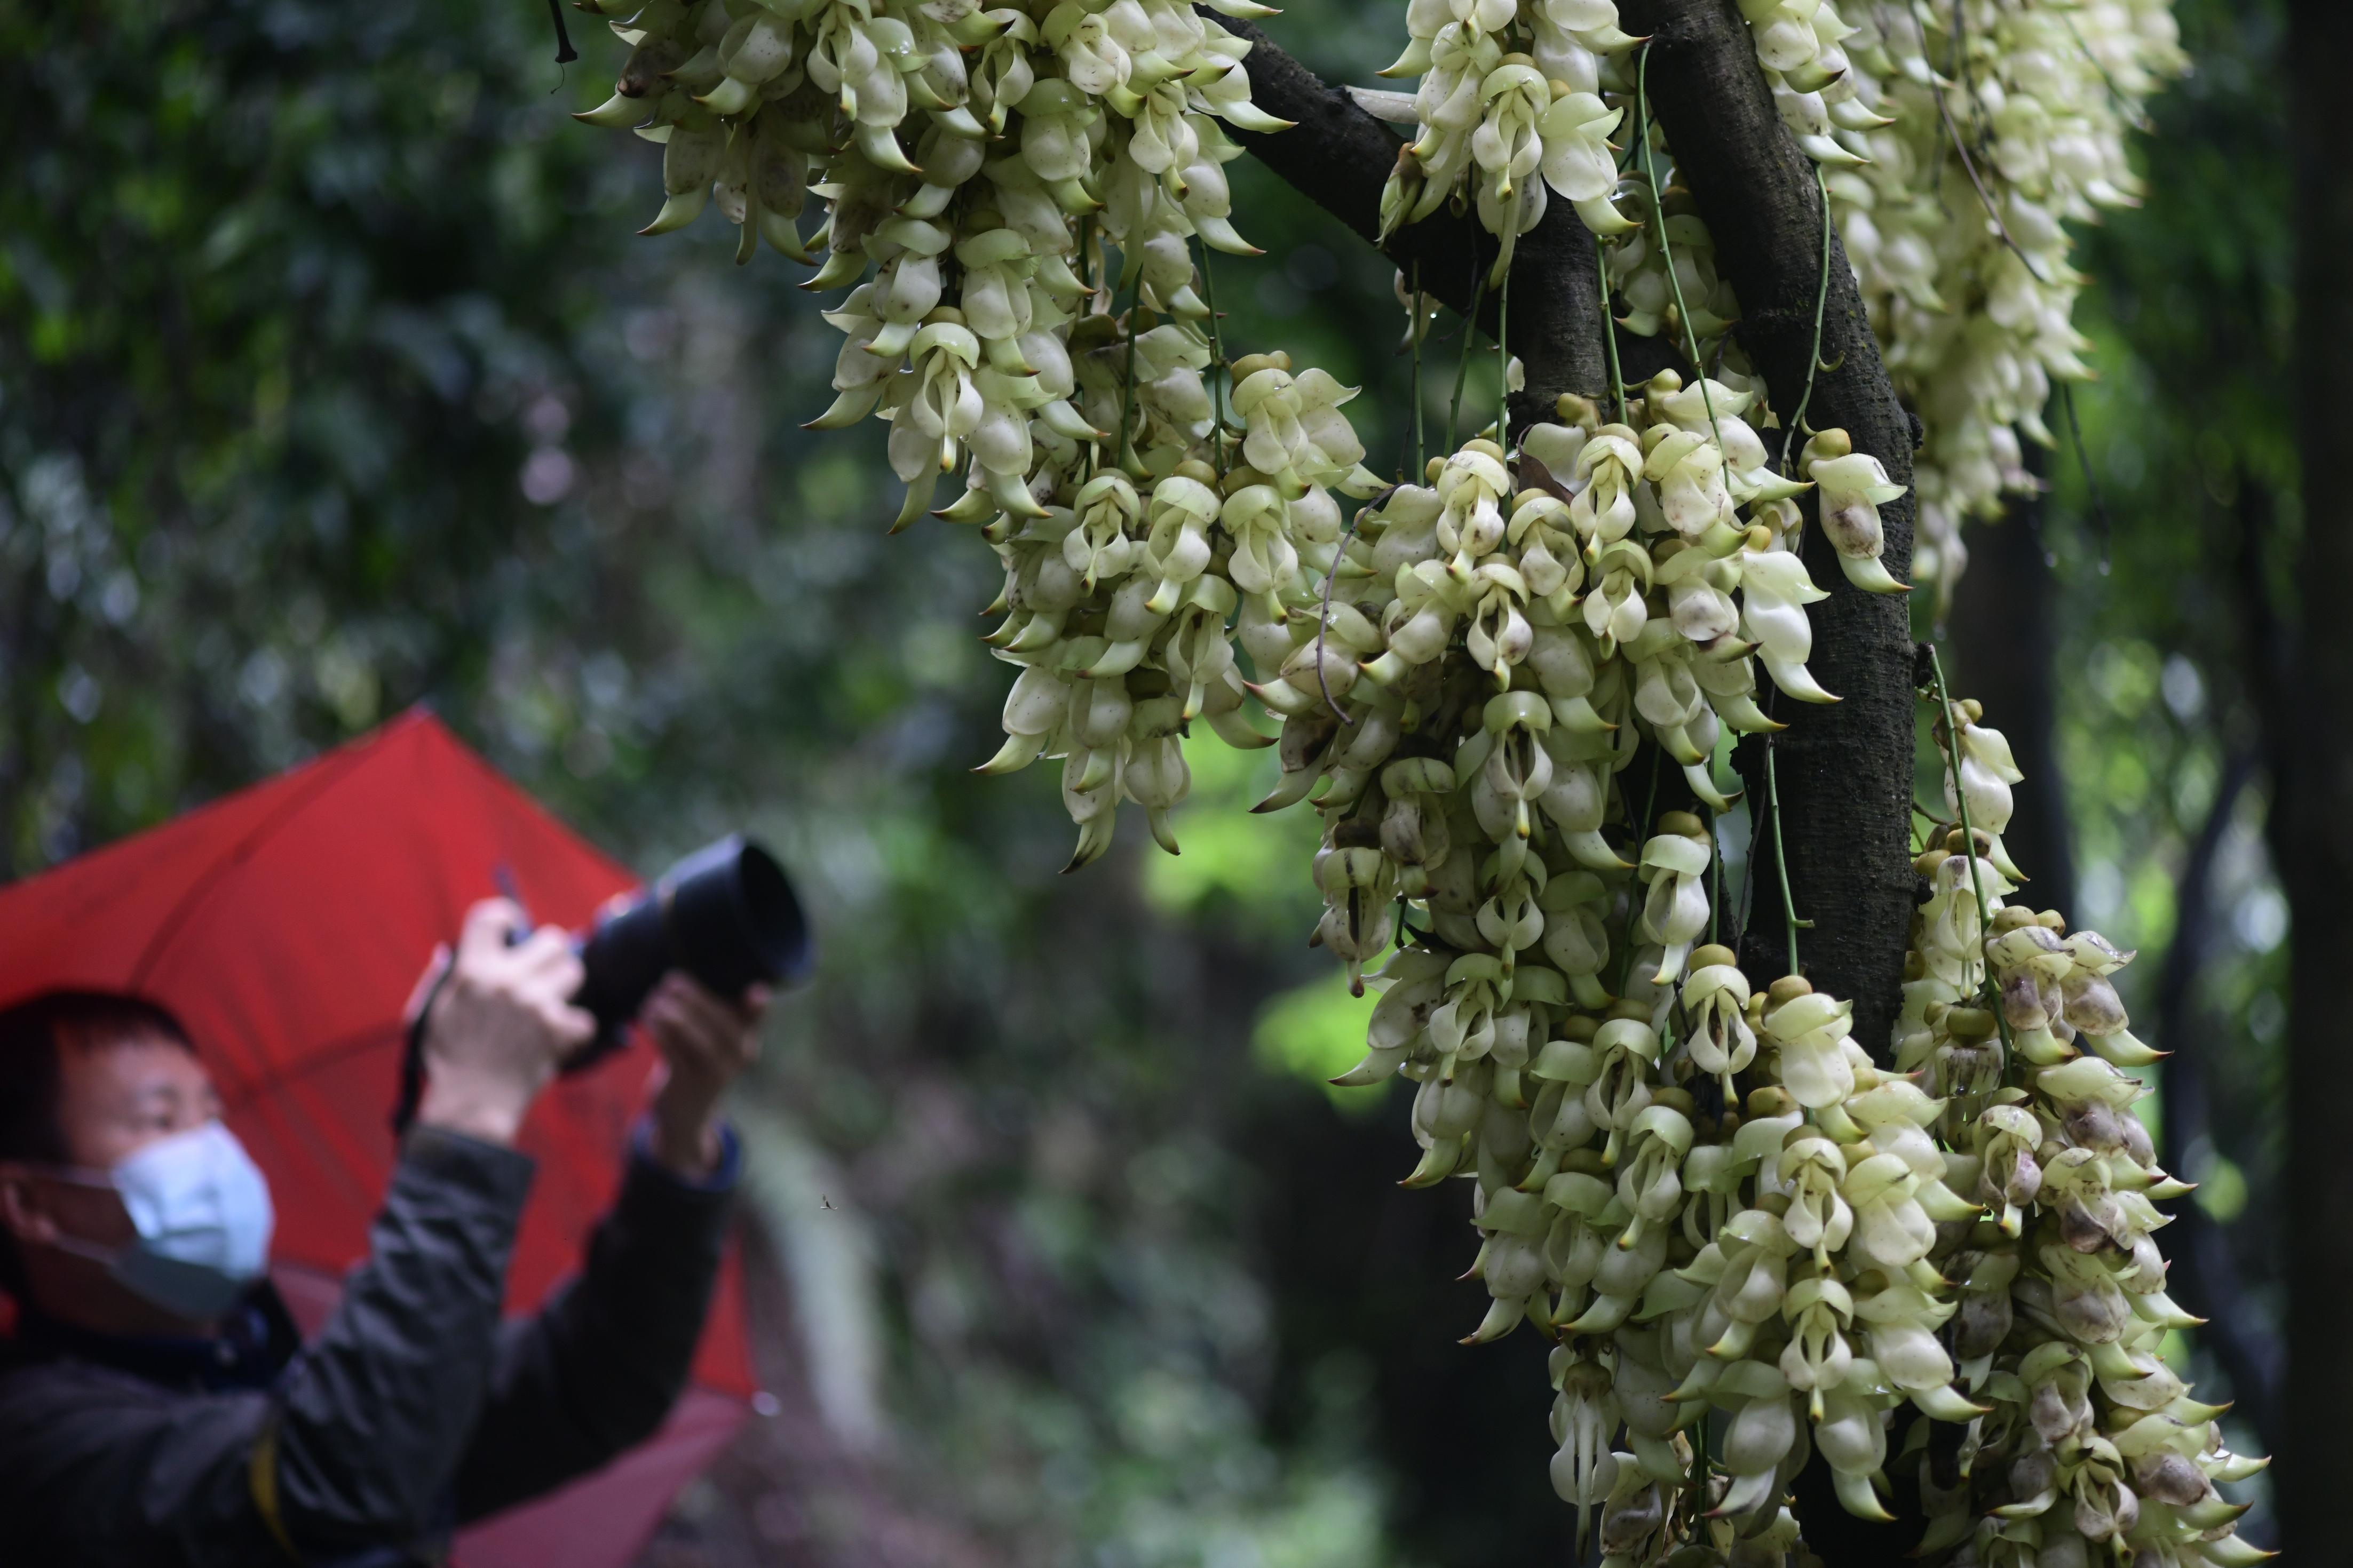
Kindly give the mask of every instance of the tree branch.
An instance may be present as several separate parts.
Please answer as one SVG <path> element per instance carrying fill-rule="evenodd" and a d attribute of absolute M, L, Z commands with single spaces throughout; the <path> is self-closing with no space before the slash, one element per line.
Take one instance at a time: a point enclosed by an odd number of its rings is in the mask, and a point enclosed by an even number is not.
<path fill-rule="evenodd" d="M 1247 61 L 1254 105 L 1295 125 L 1292 131 L 1266 133 L 1233 131 L 1233 137 L 1274 173 L 1407 270 L 1419 261 L 1421 289 L 1460 314 L 1468 312 L 1497 247 L 1472 216 L 1446 209 L 1379 241 L 1380 193 L 1403 144 L 1388 127 L 1361 108 L 1345 91 L 1321 79 L 1250 23 L 1219 16 L 1219 25 L 1253 45 Z M 1514 425 L 1552 417 L 1556 395 L 1565 391 L 1598 397 L 1608 386 L 1593 241 L 1568 204 L 1554 199 L 1538 225 L 1518 241 L 1511 273 L 1508 347 L 1524 363 L 1527 386 L 1512 399 Z M 1480 296 L 1478 325 L 1492 334 L 1497 315 L 1494 294 Z"/>
<path fill-rule="evenodd" d="M 1915 884 L 1908 850 L 1914 749 L 1913 647 L 1905 600 L 1852 589 L 1820 529 L 1808 530 L 1804 555 L 1813 578 L 1831 596 L 1813 609 L 1813 673 L 1843 700 L 1827 708 L 1780 702 L 1775 714 L 1790 728 L 1773 739 L 1796 909 L 1814 925 L 1800 933 L 1800 957 L 1817 986 L 1854 1002 L 1856 1039 L 1883 1054 L 1897 1011 Z M 1718 268 L 1740 299 L 1739 339 L 1780 411 L 1795 410 L 1805 387 L 1820 277 L 1823 214 L 1814 171 L 1781 123 L 1735 0 L 1623 0 L 1623 26 L 1649 37 L 1648 88 L 1672 142 L 1676 166 L 1713 237 Z M 1880 458 L 1895 483 L 1910 485 L 1915 426 L 1889 383 L 1851 266 L 1833 232 L 1829 300 L 1809 417 L 1818 428 L 1845 427 L 1858 450 Z M 1778 973 L 1783 908 L 1777 880 L 1762 878 L 1745 957 L 1757 974 Z M 1881 508 L 1888 569 L 1908 578 L 1913 549 L 1914 497 Z M 1762 802 L 1759 752 L 1746 747 L 1751 802 Z"/>
<path fill-rule="evenodd" d="M 2339 0 L 2291 0 L 2278 71 L 2285 85 L 2297 263 L 2294 401 L 2303 472 L 2303 522 L 2295 574 L 2302 611 L 2267 741 L 2274 763 L 2271 832 L 2276 866 L 2291 910 L 2286 1177 L 2283 1190 L 2294 1205 L 2293 1240 L 2286 1247 L 2288 1359 L 2274 1493 L 2288 1562 L 2326 1561 L 2342 1547 L 2343 1477 L 2353 1468 L 2353 1358 L 2343 1354 L 2344 1302 L 2353 1295 L 2353 1171 L 2345 1161 L 2344 1108 L 2353 1101 L 2353 1019 L 2344 1005 L 2344 980 L 2353 963 L 2353 911 L 2343 893 L 2353 874 L 2353 743 L 2341 717 L 2353 710 L 2353 647 L 2342 634 L 2343 596 L 2353 581 L 2353 496 L 2327 479 L 2353 433 L 2353 395 L 2340 371 L 2353 351 L 2353 165 L 2343 157 L 2343 75 L 2329 67 L 2353 47 L 2353 10 Z"/>

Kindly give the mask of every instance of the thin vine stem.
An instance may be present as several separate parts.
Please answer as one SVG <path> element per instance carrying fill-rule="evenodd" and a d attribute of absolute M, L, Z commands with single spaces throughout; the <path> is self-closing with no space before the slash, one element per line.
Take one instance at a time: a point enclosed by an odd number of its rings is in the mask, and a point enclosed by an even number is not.
<path fill-rule="evenodd" d="M 1967 20 L 1962 0 L 1951 0 L 1952 18 L 1947 75 L 1961 84 L 1965 96 L 1970 100 L 1974 109 L 1977 94 L 1970 79 L 1967 49 Z"/>
<path fill-rule="evenodd" d="M 1115 443 L 1114 462 L 1124 472 L 1134 443 L 1132 426 L 1135 384 L 1137 320 L 1140 313 L 1141 275 L 1132 289 L 1125 330 L 1126 350 L 1120 426 Z"/>
<path fill-rule="evenodd" d="M 1623 994 L 1633 966 L 1636 936 L 1643 905 L 1638 870 L 1631 892 L 1631 903 L 1621 944 L 1622 954 L 1616 988 L 1617 994 Z M 1638 866 L 1643 847 L 1650 837 L 1654 820 L 1662 751 L 1654 738 L 1651 766 L 1644 810 L 1633 847 Z M 1620 794 L 1623 796 L 1622 776 Z"/>
<path fill-rule="evenodd" d="M 1753 930 L 1756 919 L 1754 904 L 1754 884 L 1759 862 L 1767 816 L 1752 796 L 1747 802 L 1750 833 L 1744 858 L 1743 870 L 1735 905 L 1742 913 L 1742 927 Z"/>
<path fill-rule="evenodd" d="M 2106 67 L 2094 52 L 2079 30 L 2073 16 L 2062 10 L 2057 15 L 2084 58 L 2099 77 L 2119 117 L 2137 130 L 2146 131 L 2149 128 L 2149 119 L 2146 112 L 2131 103 L 2122 92 Z"/>
<path fill-rule="evenodd" d="M 1356 721 L 1338 705 L 1332 694 L 1325 673 L 1324 660 L 1335 584 L 1347 547 L 1354 538 L 1366 511 L 1386 505 L 1397 488 L 1393 486 L 1389 491 L 1361 506 L 1349 518 L 1324 578 L 1315 645 L 1317 683 L 1325 706 L 1342 725 L 1353 727 Z"/>
<path fill-rule="evenodd" d="M 1936 93 L 1940 112 L 1962 166 L 2003 244 L 2019 258 L 2029 273 L 2038 282 L 2049 288 L 2051 282 L 2011 235 L 1999 207 L 1979 174 L 1943 94 Z"/>
<path fill-rule="evenodd" d="M 1713 405 L 1704 362 L 1673 263 L 1672 247 L 1666 232 L 1662 193 L 1658 180 L 1656 153 L 1651 140 L 1651 122 L 1647 100 L 1647 64 L 1651 44 L 1646 39 L 1639 51 L 1636 90 L 1641 160 L 1651 200 L 1651 216 L 1655 226 L 1661 258 L 1666 272 L 1694 374 L 1698 379 L 1711 433 L 1721 454 L 1723 442 Z"/>
<path fill-rule="evenodd" d="M 1793 417 L 1783 437 L 1782 467 L 1785 477 L 1794 477 L 1791 466 L 1799 437 L 1805 431 L 1805 419 L 1820 367 L 1831 263 L 1832 217 L 1826 177 L 1820 164 L 1815 169 L 1820 194 L 1822 233 L 1820 276 L 1812 339 L 1804 389 Z"/>
<path fill-rule="evenodd" d="M 1412 357 L 1411 373 L 1413 466 L 1409 475 L 1400 477 L 1415 483 L 1421 483 L 1426 459 L 1425 414 L 1422 378 L 1422 348 L 1427 324 L 1426 308 L 1419 286 L 1421 264 L 1418 255 L 1412 262 L 1409 321 Z"/>
<path fill-rule="evenodd" d="M 2015 1052 L 2009 1023 L 2001 1011 L 1986 946 L 1990 939 L 1990 910 L 1960 772 L 1957 735 L 1953 721 L 1953 710 L 1939 652 L 1933 642 L 1927 645 L 1934 692 L 1937 706 L 1936 728 L 1942 731 L 1944 755 L 1947 765 L 1980 921 L 1978 943 L 1981 989 L 1987 1006 L 1995 1016 L 2004 1049 L 2004 1075 Z"/>
<path fill-rule="evenodd" d="M 1786 832 L 1778 807 L 1775 749 L 1769 735 L 1765 742 L 1765 771 L 1768 814 L 1771 819 L 1777 866 L 1784 903 L 1788 973 L 1793 976 L 1800 973 L 1798 931 L 1809 923 L 1799 919 L 1795 910 L 1786 851 Z"/>
<path fill-rule="evenodd" d="M 1450 454 L 1460 449 L 1459 422 L 1462 400 L 1474 344 L 1476 318 L 1484 294 L 1486 278 L 1482 268 L 1474 279 L 1474 290 L 1462 326 L 1462 342 L 1450 410 L 1448 449 Z"/>
<path fill-rule="evenodd" d="M 1213 406 L 1211 439 L 1213 467 L 1221 481 L 1224 477 L 1224 381 L 1227 369 L 1209 259 L 1209 248 L 1205 239 L 1200 241 L 1198 268 L 1203 286 L 1204 302 L 1208 311 L 1208 332 L 1212 353 L 1210 386 Z"/>
<path fill-rule="evenodd" d="M 2100 541 L 2098 571 L 2104 577 L 2111 572 L 2110 552 L 2113 525 L 2084 442 L 2070 382 L 2061 381 L 2058 395 L 2093 510 Z"/>
<path fill-rule="evenodd" d="M 1694 1425 L 1691 1436 L 1693 1454 L 1685 1486 L 1684 1509 L 1687 1513 L 1695 1516 L 1702 1513 L 1711 1467 L 1707 1438 L 1707 1422 L 1703 1419 Z"/>
<path fill-rule="evenodd" d="M 1619 423 L 1625 424 L 1629 418 L 1628 402 L 1616 336 L 1614 315 L 1610 308 L 1610 285 L 1605 245 L 1597 237 L 1596 246 L 1598 288 L 1603 317 L 1601 331 L 1607 352 L 1611 390 Z"/>
<path fill-rule="evenodd" d="M 1092 313 L 1097 300 L 1097 286 L 1094 279 L 1093 236 L 1094 228 L 1092 216 L 1080 219 L 1079 279 L 1088 290 L 1087 313 Z M 1099 459 L 1100 440 L 1091 439 L 1085 443 L 1082 456 L 1080 479 L 1082 485 L 1094 478 Z"/>
<path fill-rule="evenodd" d="M 1711 876 L 1708 941 L 1712 944 L 1718 942 L 1720 931 L 1720 916 L 1723 899 L 1723 851 L 1716 831 L 1722 814 L 1711 812 L 1708 825 L 1711 857 Z"/>
<path fill-rule="evenodd" d="M 1498 322 L 1496 330 L 1496 345 L 1499 379 L 1496 428 L 1497 444 L 1505 448 L 1508 456 L 1510 432 L 1508 403 L 1509 392 L 1508 378 L 1510 357 L 1507 346 L 1508 331 L 1508 310 L 1512 272 L 1506 269 L 1498 294 Z"/>
<path fill-rule="evenodd" d="M 2048 287 L 2051 283 L 2013 237 L 2002 216 L 1978 171 L 1957 121 L 1951 111 L 1943 89 L 1931 82 L 1931 94 L 1936 100 L 1941 120 L 1966 174 L 2001 241 L 2019 259 L 2037 282 Z M 1975 105 L 1976 93 L 1968 81 L 1963 44 L 1965 20 L 1957 0 L 1955 0 L 1951 61 L 1947 71 L 1947 79 L 1959 80 L 1964 95 Z M 1915 2 L 1912 16 L 1922 40 L 1924 56 L 1929 48 L 1927 23 Z"/>

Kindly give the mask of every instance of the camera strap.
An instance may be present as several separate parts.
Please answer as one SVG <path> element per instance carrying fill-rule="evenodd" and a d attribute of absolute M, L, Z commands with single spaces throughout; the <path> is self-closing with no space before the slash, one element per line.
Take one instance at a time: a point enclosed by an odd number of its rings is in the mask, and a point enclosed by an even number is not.
<path fill-rule="evenodd" d="M 391 1128 L 396 1139 L 404 1135 L 417 1115 L 426 1079 L 424 1049 L 427 1027 L 434 1005 L 455 967 L 455 955 L 440 965 L 406 1028 L 396 1104 L 391 1116 Z"/>
<path fill-rule="evenodd" d="M 457 965 L 454 943 L 419 997 L 406 1024 L 396 1098 L 390 1122 L 396 1139 L 404 1135 L 417 1115 L 426 1081 L 425 1042 L 427 1025 L 433 1007 Z M 509 931 L 505 942 L 512 948 L 531 932 L 531 919 L 511 867 L 502 861 L 492 868 L 492 880 L 500 895 L 514 903 L 522 916 L 522 923 Z"/>

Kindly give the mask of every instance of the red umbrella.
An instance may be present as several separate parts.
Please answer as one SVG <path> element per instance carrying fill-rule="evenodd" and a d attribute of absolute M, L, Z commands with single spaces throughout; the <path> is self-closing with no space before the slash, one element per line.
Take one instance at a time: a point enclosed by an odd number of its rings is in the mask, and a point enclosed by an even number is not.
<path fill-rule="evenodd" d="M 269 1177 L 279 1214 L 273 1274 L 307 1331 L 332 1309 L 343 1273 L 358 1262 L 396 1152 L 388 1121 L 403 1047 L 402 1009 L 434 943 L 453 938 L 470 904 L 510 887 L 537 921 L 582 928 L 603 901 L 638 879 L 565 828 L 421 709 L 300 768 L 0 891 L 0 1007 L 60 986 L 129 991 L 164 1005 L 185 1023 L 228 1104 L 227 1121 Z M 732 1251 L 688 1394 L 659 1435 L 596 1476 L 460 1535 L 454 1557 L 460 1568 L 619 1568 L 637 1554 L 678 1489 L 729 1439 L 754 1393 Z M 520 1139 L 540 1167 L 515 1248 L 508 1311 L 532 1310 L 576 1267 L 586 1234 L 616 1193 L 627 1130 L 641 1101 L 653 1054 L 637 1049 L 559 1082 L 541 1099 Z"/>

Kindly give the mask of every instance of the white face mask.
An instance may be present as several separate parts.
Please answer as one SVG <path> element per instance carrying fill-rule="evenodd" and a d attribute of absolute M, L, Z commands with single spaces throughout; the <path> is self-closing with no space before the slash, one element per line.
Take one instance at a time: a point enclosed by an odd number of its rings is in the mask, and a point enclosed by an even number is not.
<path fill-rule="evenodd" d="M 136 1239 L 115 1249 L 61 1236 L 59 1248 L 105 1262 L 115 1279 L 143 1300 L 177 1316 L 199 1322 L 220 1316 L 265 1271 L 275 1215 L 266 1180 L 234 1134 L 217 1121 L 158 1141 L 118 1163 L 101 1178 L 84 1178 L 118 1191 L 137 1232 Z"/>

